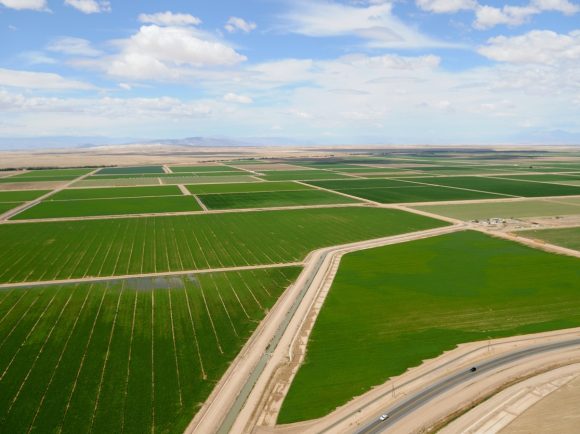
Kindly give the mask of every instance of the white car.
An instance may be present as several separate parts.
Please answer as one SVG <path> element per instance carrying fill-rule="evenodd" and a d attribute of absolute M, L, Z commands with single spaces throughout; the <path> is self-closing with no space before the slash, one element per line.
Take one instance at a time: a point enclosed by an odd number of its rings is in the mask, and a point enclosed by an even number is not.
<path fill-rule="evenodd" d="M 384 414 L 382 415 L 381 415 L 379 419 L 380 421 L 384 421 L 388 419 L 389 417 L 389 415 L 388 414 Z"/>

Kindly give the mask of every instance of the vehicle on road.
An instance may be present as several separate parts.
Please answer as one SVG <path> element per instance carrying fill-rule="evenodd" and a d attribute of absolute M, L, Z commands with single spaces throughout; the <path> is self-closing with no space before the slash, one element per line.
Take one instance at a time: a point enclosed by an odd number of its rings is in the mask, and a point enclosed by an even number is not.
<path fill-rule="evenodd" d="M 478 367 L 472 367 L 470 370 L 470 372 L 476 372 L 477 368 Z"/>
<path fill-rule="evenodd" d="M 389 417 L 389 415 L 388 414 L 384 414 L 382 415 L 381 415 L 379 419 L 380 421 L 384 421 L 388 419 Z"/>

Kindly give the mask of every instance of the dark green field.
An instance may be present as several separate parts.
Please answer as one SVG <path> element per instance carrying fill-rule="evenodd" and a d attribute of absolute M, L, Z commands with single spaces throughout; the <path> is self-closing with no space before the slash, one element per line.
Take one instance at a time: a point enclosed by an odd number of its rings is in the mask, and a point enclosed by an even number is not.
<path fill-rule="evenodd" d="M 227 166 L 174 166 L 170 167 L 171 171 L 175 173 L 196 173 L 219 172 L 243 172 L 243 170 Z"/>
<path fill-rule="evenodd" d="M 307 186 L 294 182 L 255 182 L 253 183 L 242 183 L 212 184 L 188 185 L 187 188 L 191 193 L 196 194 L 242 193 L 251 192 L 280 191 L 312 190 L 312 187 Z"/>
<path fill-rule="evenodd" d="M 30 201 L 36 199 L 41 196 L 49 192 L 50 191 L 44 190 L 39 191 L 37 190 L 19 190 L 14 191 L 0 191 L 0 202 L 10 202 L 21 201 L 19 202 Z"/>
<path fill-rule="evenodd" d="M 348 178 L 347 176 L 329 171 L 319 170 L 305 170 L 301 171 L 260 171 L 264 174 L 263 179 L 267 181 L 275 181 L 298 180 L 306 180 L 329 179 L 337 179 Z"/>
<path fill-rule="evenodd" d="M 22 204 L 22 202 L 0 202 L 0 214 L 2 214 Z"/>
<path fill-rule="evenodd" d="M 241 266 L 301 261 L 312 250 L 327 246 L 444 226 L 443 222 L 396 210 L 361 207 L 346 207 L 333 209 L 305 209 L 295 210 L 193 215 L 164 217 L 128 218 L 59 222 L 44 222 L 0 225 L 0 238 L 5 249 L 0 257 L 0 282 L 36 281 L 94 276 L 107 276 Z"/>
<path fill-rule="evenodd" d="M 134 198 L 112 199 L 73 200 L 59 201 L 45 201 L 16 215 L 12 220 L 19 220 L 53 218 L 95 216 L 120 215 L 198 211 L 202 209 L 193 196 L 169 196 Z"/>
<path fill-rule="evenodd" d="M 0 433 L 85 433 L 121 433 L 182 432 L 250 335 L 286 287 L 297 277 L 299 270 L 296 266 L 238 272 L 215 273 L 148 279 L 135 279 L 106 283 L 78 284 L 0 290 Z"/>
<path fill-rule="evenodd" d="M 210 209 L 231 209 L 258 208 L 292 206 L 326 205 L 333 204 L 357 203 L 357 201 L 353 199 L 329 192 L 312 189 L 313 190 L 290 191 L 284 191 L 233 193 L 199 195 L 200 200 Z"/>
<path fill-rule="evenodd" d="M 481 199 L 497 199 L 502 197 L 489 193 L 452 188 L 425 185 L 398 180 L 388 179 L 374 179 L 372 180 L 317 181 L 307 182 L 310 184 L 330 189 L 358 197 L 382 203 L 407 203 L 441 201 Z"/>
<path fill-rule="evenodd" d="M 177 186 L 150 186 L 145 187 L 129 187 L 107 188 L 75 189 L 67 189 L 50 196 L 50 200 L 71 200 L 94 199 L 119 198 L 157 196 L 182 195 L 182 193 Z"/>
<path fill-rule="evenodd" d="M 552 254 L 474 232 L 463 232 L 348 254 L 344 258 L 309 340 L 305 363 L 300 369 L 284 402 L 278 421 L 287 423 L 321 417 L 344 403 L 427 359 L 435 357 L 461 343 L 580 326 L 580 259 Z"/>
<path fill-rule="evenodd" d="M 504 194 L 515 196 L 530 197 L 555 196 L 576 195 L 580 195 L 580 187 L 567 186 L 563 185 L 544 183 L 520 181 L 509 179 L 502 179 L 487 177 L 440 177 L 436 178 L 414 178 L 413 181 L 424 182 L 445 186 L 451 186 Z"/>

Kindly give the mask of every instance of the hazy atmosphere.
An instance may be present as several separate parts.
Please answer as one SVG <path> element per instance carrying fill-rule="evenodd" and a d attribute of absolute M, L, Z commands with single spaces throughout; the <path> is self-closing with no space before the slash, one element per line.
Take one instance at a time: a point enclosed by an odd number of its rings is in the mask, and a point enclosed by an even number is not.
<path fill-rule="evenodd" d="M 576 144 L 580 142 L 580 5 L 569 0 L 427 0 L 405 1 L 359 0 L 344 1 L 228 0 L 212 1 L 0 0 L 0 140 L 3 145 L 17 138 L 50 137 L 52 145 L 197 137 L 260 138 L 283 144 L 536 144 Z M 24 145 L 38 141 L 18 141 Z"/>

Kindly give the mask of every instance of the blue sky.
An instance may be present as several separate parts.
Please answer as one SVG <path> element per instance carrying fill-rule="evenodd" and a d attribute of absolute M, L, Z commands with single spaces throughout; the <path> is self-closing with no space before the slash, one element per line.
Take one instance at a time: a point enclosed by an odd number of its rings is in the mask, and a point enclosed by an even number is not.
<path fill-rule="evenodd" d="M 580 4 L 574 0 L 426 0 L 404 1 L 368 0 L 216 0 L 209 2 L 178 0 L 0 0 L 0 137 L 93 136 L 152 138 L 176 138 L 190 136 L 279 137 L 319 144 L 387 143 L 480 144 L 492 143 L 580 141 Z"/>

